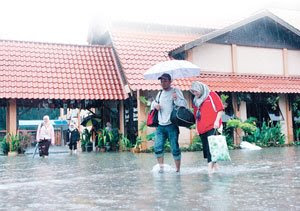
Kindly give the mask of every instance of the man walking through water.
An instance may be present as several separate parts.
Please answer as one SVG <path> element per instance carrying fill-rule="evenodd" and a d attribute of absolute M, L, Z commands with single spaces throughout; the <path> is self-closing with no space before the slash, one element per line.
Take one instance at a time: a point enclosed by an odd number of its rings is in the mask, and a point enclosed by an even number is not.
<path fill-rule="evenodd" d="M 175 163 L 176 168 L 176 172 L 180 172 L 181 157 L 181 153 L 178 142 L 179 131 L 179 127 L 171 122 L 170 119 L 171 114 L 174 105 L 187 107 L 187 103 L 184 98 L 183 93 L 179 89 L 171 87 L 172 80 L 170 75 L 164 72 L 158 79 L 161 83 L 162 89 L 157 95 L 155 101 L 152 102 L 151 109 L 155 108 L 158 112 L 158 120 L 159 124 L 156 130 L 156 135 L 154 147 L 155 155 L 159 164 L 160 168 L 159 172 L 163 174 L 164 154 L 164 146 L 167 139 L 170 141 L 171 149 L 172 153 Z"/>

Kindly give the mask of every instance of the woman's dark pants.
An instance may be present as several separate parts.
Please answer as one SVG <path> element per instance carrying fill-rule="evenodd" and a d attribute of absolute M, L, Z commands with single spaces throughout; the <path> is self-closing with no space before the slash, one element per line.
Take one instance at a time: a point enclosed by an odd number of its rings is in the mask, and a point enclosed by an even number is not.
<path fill-rule="evenodd" d="M 212 129 L 203 134 L 200 134 L 201 142 L 202 140 L 203 152 L 204 158 L 206 158 L 208 163 L 212 162 L 211 161 L 211 154 L 209 149 L 208 136 L 214 135 L 215 131 L 215 129 Z"/>
<path fill-rule="evenodd" d="M 39 154 L 41 157 L 44 156 L 48 156 L 49 152 L 49 149 L 51 141 L 50 139 L 42 139 L 44 140 L 40 140 L 38 147 L 39 145 Z"/>

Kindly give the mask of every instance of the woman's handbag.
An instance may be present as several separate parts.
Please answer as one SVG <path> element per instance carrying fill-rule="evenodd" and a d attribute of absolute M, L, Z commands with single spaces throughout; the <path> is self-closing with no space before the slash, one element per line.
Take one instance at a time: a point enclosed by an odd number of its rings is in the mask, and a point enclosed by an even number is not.
<path fill-rule="evenodd" d="M 189 109 L 184 107 L 174 106 L 171 114 L 171 118 L 170 118 L 172 123 L 178 125 L 176 126 L 180 126 L 187 127 L 188 128 L 194 124 L 195 124 L 195 120 L 194 115 Z"/>
<path fill-rule="evenodd" d="M 230 161 L 231 159 L 229 153 L 225 136 L 221 135 L 212 135 L 208 137 L 208 140 L 209 146 L 212 162 L 221 161 Z"/>
<path fill-rule="evenodd" d="M 146 125 L 150 127 L 157 127 L 158 125 L 158 109 L 157 111 L 154 107 L 154 109 L 150 110 L 150 112 L 148 113 Z M 162 91 L 160 91 L 158 98 L 157 103 L 159 103 L 160 96 Z"/>

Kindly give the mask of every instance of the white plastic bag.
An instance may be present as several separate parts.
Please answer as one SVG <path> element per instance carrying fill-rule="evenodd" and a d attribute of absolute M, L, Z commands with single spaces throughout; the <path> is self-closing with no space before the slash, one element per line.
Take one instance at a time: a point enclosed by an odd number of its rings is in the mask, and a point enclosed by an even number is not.
<path fill-rule="evenodd" d="M 220 161 L 231 161 L 231 159 L 229 153 L 225 136 L 221 135 L 211 135 L 213 136 L 209 136 L 208 139 L 209 147 L 211 155 L 211 158 L 213 162 Z"/>

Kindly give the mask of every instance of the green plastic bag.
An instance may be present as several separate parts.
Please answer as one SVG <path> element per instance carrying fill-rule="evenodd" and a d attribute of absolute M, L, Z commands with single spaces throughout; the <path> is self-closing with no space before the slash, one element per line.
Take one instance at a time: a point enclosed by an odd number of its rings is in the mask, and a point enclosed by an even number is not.
<path fill-rule="evenodd" d="M 208 139 L 209 147 L 211 155 L 211 158 L 213 162 L 220 161 L 231 161 L 231 159 L 229 153 L 225 136 L 221 135 L 211 135 L 213 136 L 209 136 Z"/>

